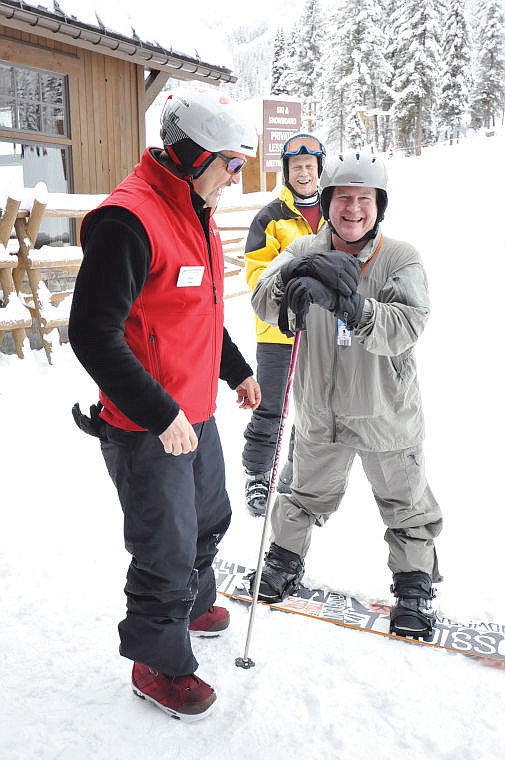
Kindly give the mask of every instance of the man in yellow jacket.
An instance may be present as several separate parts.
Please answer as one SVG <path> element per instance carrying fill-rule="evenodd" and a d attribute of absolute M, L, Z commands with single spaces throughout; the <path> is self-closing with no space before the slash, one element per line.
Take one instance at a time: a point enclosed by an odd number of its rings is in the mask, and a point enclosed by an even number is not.
<path fill-rule="evenodd" d="M 318 182 L 324 165 L 325 148 L 314 135 L 301 133 L 292 136 L 285 142 L 281 155 L 284 184 L 278 198 L 267 204 L 255 217 L 250 227 L 245 250 L 245 264 L 247 283 L 253 291 L 260 276 L 269 264 L 296 238 L 317 232 L 324 221 L 321 212 Z M 270 326 L 256 317 L 257 351 L 257 378 L 262 390 L 262 403 L 253 413 L 244 434 L 246 440 L 242 458 L 246 474 L 246 505 L 254 516 L 264 515 L 275 448 L 290 360 L 292 339 L 282 334 L 278 328 Z M 280 474 L 278 490 L 290 492 L 294 428 L 291 433 L 288 461 Z"/>

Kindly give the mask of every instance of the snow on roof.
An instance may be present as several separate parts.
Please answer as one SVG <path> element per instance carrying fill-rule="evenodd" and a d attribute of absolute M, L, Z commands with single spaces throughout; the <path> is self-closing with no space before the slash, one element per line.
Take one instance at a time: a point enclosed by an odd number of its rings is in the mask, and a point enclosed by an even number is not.
<path fill-rule="evenodd" d="M 68 17 L 70 21 L 95 27 L 98 31 L 121 35 L 140 44 L 149 44 L 203 61 L 228 68 L 232 67 L 232 57 L 218 29 L 211 29 L 200 20 L 196 12 L 189 15 L 187 7 L 183 4 L 173 9 L 166 0 L 146 0 L 142 3 L 132 0 L 108 0 L 104 3 L 97 0 L 34 0 L 22 3 L 23 7 Z"/>

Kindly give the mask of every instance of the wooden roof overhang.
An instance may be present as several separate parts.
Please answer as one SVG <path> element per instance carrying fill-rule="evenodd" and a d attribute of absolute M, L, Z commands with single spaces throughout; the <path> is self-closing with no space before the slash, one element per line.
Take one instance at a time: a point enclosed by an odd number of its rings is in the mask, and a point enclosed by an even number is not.
<path fill-rule="evenodd" d="M 18 0 L 0 0 L 0 24 L 24 32 L 55 40 L 135 63 L 144 67 L 149 73 L 145 80 L 145 109 L 149 107 L 167 80 L 171 77 L 183 80 L 195 80 L 215 84 L 236 82 L 237 78 L 230 70 L 152 43 L 144 42 L 134 34 L 131 38 L 109 30 L 103 25 L 95 27 L 68 16 L 61 11 L 53 13 L 40 7 Z"/>

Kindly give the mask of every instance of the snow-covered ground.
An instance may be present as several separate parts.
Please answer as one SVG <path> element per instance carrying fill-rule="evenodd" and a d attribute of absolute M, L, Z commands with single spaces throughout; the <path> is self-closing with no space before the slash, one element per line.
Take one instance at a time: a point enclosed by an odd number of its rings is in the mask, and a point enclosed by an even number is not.
<path fill-rule="evenodd" d="M 0 354 L 1 481 L 0 597 L 3 605 L 0 632 L 0 759 L 5 760 L 176 760 L 271 760 L 347 760 L 353 758 L 428 760 L 497 760 L 505 756 L 505 674 L 466 658 L 258 608 L 250 650 L 257 667 L 244 672 L 233 663 L 243 653 L 248 620 L 246 609 L 224 599 L 233 619 L 226 637 L 194 641 L 200 675 L 215 686 L 219 703 L 213 715 L 197 724 L 183 725 L 133 696 L 129 687 L 130 663 L 119 656 L 116 625 L 124 610 L 123 584 L 129 559 L 123 547 L 121 511 L 95 441 L 75 429 L 69 409 L 77 399 L 84 408 L 96 399 L 96 390 L 66 345 L 57 350 L 55 365 L 48 366 L 42 350 L 23 360 Z M 458 146 L 428 150 L 418 159 L 393 158 L 389 163 L 391 187 L 384 232 L 414 242 L 423 253 L 433 300 L 432 316 L 417 352 L 427 425 L 426 456 L 429 481 L 445 512 L 445 529 L 438 542 L 440 566 L 446 580 L 439 588 L 438 604 L 448 615 L 505 623 L 505 600 L 501 562 L 505 529 L 503 459 L 505 344 L 503 337 L 504 276 L 503 177 L 504 137 L 475 138 Z M 382 524 L 358 461 L 340 513 L 316 533 L 307 562 L 307 580 L 386 599 L 390 582 Z M 236 408 L 235 395 L 222 385 L 217 418 L 221 430 L 234 517 L 220 555 L 255 565 L 263 522 L 247 515 L 242 502 L 241 447 L 247 414 Z M 251 362 L 255 351 L 253 320 L 247 295 L 226 300 L 227 322 L 231 333 Z"/>

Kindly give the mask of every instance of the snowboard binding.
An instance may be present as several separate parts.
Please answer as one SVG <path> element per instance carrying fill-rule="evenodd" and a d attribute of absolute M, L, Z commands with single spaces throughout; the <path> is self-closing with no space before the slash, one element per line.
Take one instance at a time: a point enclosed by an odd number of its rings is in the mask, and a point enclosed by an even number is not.
<path fill-rule="evenodd" d="M 434 631 L 435 613 L 430 603 L 435 596 L 430 576 L 424 572 L 416 571 L 407 573 L 398 573 L 394 575 L 391 591 L 397 599 L 391 610 L 390 619 L 390 632 L 398 636 L 419 639 L 429 642 L 434 639 Z"/>
<path fill-rule="evenodd" d="M 296 554 L 273 543 L 266 555 L 259 586 L 258 599 L 267 603 L 273 603 L 280 602 L 299 588 L 304 572 L 304 561 Z M 256 572 L 253 571 L 248 578 L 251 596 L 253 593 Z"/>

